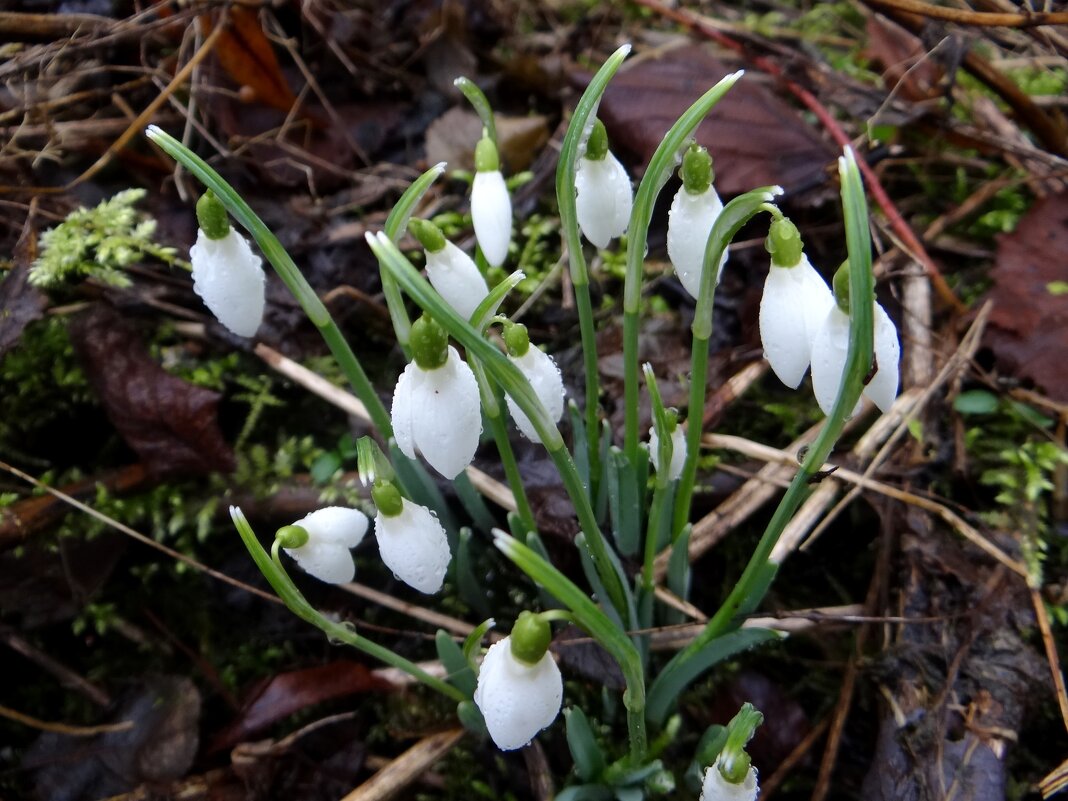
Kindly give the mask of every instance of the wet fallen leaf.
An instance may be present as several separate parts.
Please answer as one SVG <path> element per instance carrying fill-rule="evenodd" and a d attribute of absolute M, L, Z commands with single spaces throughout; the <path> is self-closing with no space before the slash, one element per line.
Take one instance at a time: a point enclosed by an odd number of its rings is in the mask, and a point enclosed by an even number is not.
<path fill-rule="evenodd" d="M 989 296 L 995 303 L 984 341 L 992 348 L 999 361 L 1021 378 L 1030 378 L 1057 401 L 1068 401 L 1068 372 L 1063 368 L 1068 359 L 1068 284 L 1062 254 L 1068 253 L 1068 192 L 1040 199 L 1020 221 L 1015 231 L 999 238 L 996 264 L 990 273 L 995 285 Z"/>
<path fill-rule="evenodd" d="M 580 629 L 574 626 L 569 626 L 560 632 L 553 640 L 552 649 L 559 657 L 561 663 L 586 678 L 611 690 L 622 690 L 626 688 L 626 681 L 619 666 L 609 653 Z"/>
<path fill-rule="evenodd" d="M 474 148 L 481 136 L 481 122 L 474 112 L 456 105 L 432 123 L 426 131 L 426 150 L 428 163 L 447 162 L 451 169 L 473 169 Z M 519 117 L 495 115 L 498 138 L 498 145 L 505 168 L 509 172 L 521 171 L 529 167 L 534 157 L 548 141 L 549 133 L 546 118 L 540 115 Z"/>
<path fill-rule="evenodd" d="M 827 166 L 834 160 L 835 153 L 792 107 L 780 100 L 751 76 L 745 76 L 727 93 L 697 130 L 696 138 L 713 156 L 717 190 L 729 196 L 763 185 L 780 184 L 789 191 L 819 182 Z M 701 46 L 693 45 L 668 50 L 662 57 L 648 60 L 620 72 L 609 85 L 598 112 L 606 126 L 614 148 L 630 151 L 645 165 L 669 128 L 694 101 L 732 70 Z M 590 77 L 586 74 L 573 74 L 572 82 L 584 87 Z"/>
<path fill-rule="evenodd" d="M 255 691 L 239 717 L 215 736 L 208 750 L 213 753 L 231 748 L 280 720 L 315 704 L 359 693 L 384 692 L 392 689 L 389 683 L 376 677 L 362 664 L 348 660 L 337 660 L 326 665 L 279 674 Z"/>
<path fill-rule="evenodd" d="M 14 265 L 0 284 L 0 358 L 18 342 L 25 327 L 31 322 L 41 317 L 47 304 L 47 298 L 42 291 L 28 283 L 28 275 L 30 266 L 36 257 L 36 231 L 27 226 L 15 247 L 13 258 Z"/>
<path fill-rule="evenodd" d="M 264 33 L 256 13 L 240 6 L 232 6 L 229 10 L 229 24 L 216 44 L 215 53 L 220 65 L 243 91 L 246 86 L 251 93 L 251 99 L 285 112 L 289 111 L 295 102 L 296 98 L 280 68 L 273 46 Z M 214 24 L 210 15 L 204 14 L 200 18 L 206 36 L 211 31 Z"/>
<path fill-rule="evenodd" d="M 200 695 L 192 681 L 185 677 L 164 676 L 145 679 L 141 687 L 130 695 L 112 717 L 112 722 L 131 721 L 134 725 L 128 729 L 87 738 L 44 733 L 25 754 L 23 768 L 37 769 L 36 782 L 38 797 L 56 801 L 77 801 L 81 799 L 110 797 L 128 791 L 141 784 L 173 781 L 183 776 L 191 765 L 199 744 Z"/>
<path fill-rule="evenodd" d="M 71 341 L 85 368 L 89 381 L 115 427 L 126 442 L 138 455 L 152 474 L 183 474 L 233 470 L 235 463 L 233 453 L 218 427 L 219 393 L 198 387 L 168 373 L 154 361 L 129 323 L 110 307 L 98 305 L 73 320 L 70 327 Z"/>

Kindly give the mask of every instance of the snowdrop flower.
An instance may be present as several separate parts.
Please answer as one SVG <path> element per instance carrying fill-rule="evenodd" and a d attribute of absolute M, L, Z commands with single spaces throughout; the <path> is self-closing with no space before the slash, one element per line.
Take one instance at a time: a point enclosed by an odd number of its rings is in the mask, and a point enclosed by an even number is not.
<path fill-rule="evenodd" d="M 489 292 L 487 283 L 473 260 L 462 250 L 451 242 L 447 241 L 438 227 L 431 222 L 413 218 L 409 223 L 409 229 L 424 247 L 427 275 L 430 282 L 445 301 L 465 319 L 470 319 L 474 311 Z"/>
<path fill-rule="evenodd" d="M 209 189 L 198 201 L 196 206 L 199 226 L 197 241 L 190 250 L 194 290 L 217 319 L 234 334 L 244 337 L 254 336 L 262 321 L 265 304 L 265 277 L 260 258 L 253 253 L 247 240 L 235 231 L 228 221 L 225 208 Z"/>
<path fill-rule="evenodd" d="M 681 475 L 685 463 L 687 452 L 687 445 L 685 437 L 685 431 L 677 424 L 677 420 L 669 411 L 669 426 L 673 421 L 674 425 L 671 431 L 671 457 L 667 475 L 669 481 L 677 480 Z M 660 472 L 659 457 L 659 439 L 654 425 L 649 430 L 649 450 L 651 463 L 655 471 Z"/>
<path fill-rule="evenodd" d="M 478 445 L 481 432 L 481 415 L 478 385 L 472 371 L 451 346 L 443 329 L 426 314 L 412 325 L 410 342 L 414 358 L 405 368 L 395 387 L 392 405 L 392 420 L 396 442 L 404 454 L 414 459 L 417 449 L 432 467 L 448 479 L 453 479 L 471 463 Z"/>
<path fill-rule="evenodd" d="M 684 288 L 694 299 L 698 298 L 707 241 L 713 225 L 723 209 L 723 205 L 713 185 L 712 162 L 707 150 L 693 143 L 685 154 L 680 172 L 684 184 L 675 195 L 669 214 L 667 245 L 669 258 Z M 717 285 L 728 256 L 725 249 L 720 259 Z"/>
<path fill-rule="evenodd" d="M 707 768 L 704 775 L 700 801 L 755 801 L 758 795 L 757 773 L 754 767 L 750 764 L 741 782 L 732 782 L 725 776 L 723 771 L 724 757 L 721 755 L 712 766 Z"/>
<path fill-rule="evenodd" d="M 351 582 L 355 574 L 355 566 L 350 550 L 361 542 L 368 528 L 368 517 L 357 509 L 334 506 L 320 509 L 279 530 L 276 537 L 283 550 L 296 561 L 303 570 L 324 582 L 336 584 Z"/>
<path fill-rule="evenodd" d="M 771 265 L 761 300 L 759 312 L 759 328 L 765 356 L 774 372 L 785 385 L 797 389 L 811 361 L 813 339 L 834 304 L 833 293 L 805 256 L 799 232 L 788 218 L 779 218 L 772 223 L 765 246 L 771 255 Z"/>
<path fill-rule="evenodd" d="M 597 119 L 587 143 L 585 155 L 579 159 L 576 171 L 576 207 L 577 219 L 582 232 L 590 242 L 599 248 L 606 248 L 612 239 L 621 236 L 626 230 L 631 212 L 633 200 L 631 183 L 624 167 L 609 150 L 607 135 L 603 123 Z"/>
<path fill-rule="evenodd" d="M 377 482 L 371 492 L 376 505 L 375 532 L 382 560 L 399 579 L 420 592 L 431 594 L 441 589 L 451 556 L 445 530 L 432 511 L 402 497 L 397 489 L 390 482 Z"/>
<path fill-rule="evenodd" d="M 499 160 L 496 146 L 484 130 L 483 136 L 476 147 L 475 156 L 476 171 L 472 186 L 471 211 L 476 238 L 487 261 L 491 266 L 498 267 L 505 261 L 512 235 L 512 211 L 511 202 L 503 176 L 499 169 Z"/>
<path fill-rule="evenodd" d="M 485 720 L 490 735 L 497 747 L 505 751 L 518 749 L 528 744 L 538 732 L 550 725 L 558 715 L 562 704 L 563 686 L 560 671 L 548 651 L 551 634 L 549 624 L 543 618 L 529 612 L 522 612 L 511 634 L 490 647 L 480 668 L 474 699 Z"/>
<path fill-rule="evenodd" d="M 841 386 L 848 352 L 850 319 L 848 312 L 848 267 L 844 264 L 835 276 L 835 297 L 837 301 L 828 312 L 812 343 L 812 367 L 813 389 L 817 402 L 824 413 L 829 415 Z M 878 369 L 862 392 L 884 413 L 898 395 L 900 346 L 895 326 L 881 305 L 873 300 L 873 326 L 875 363 Z M 859 401 L 851 414 L 856 414 L 860 407 Z"/>
<path fill-rule="evenodd" d="M 565 393 L 561 372 L 552 357 L 535 347 L 531 347 L 526 325 L 510 323 L 506 325 L 504 336 L 509 358 L 520 370 L 529 382 L 552 422 L 558 422 L 563 414 Z M 541 443 L 541 439 L 531 421 L 510 396 L 506 395 L 506 402 L 510 413 L 520 431 L 533 442 Z"/>

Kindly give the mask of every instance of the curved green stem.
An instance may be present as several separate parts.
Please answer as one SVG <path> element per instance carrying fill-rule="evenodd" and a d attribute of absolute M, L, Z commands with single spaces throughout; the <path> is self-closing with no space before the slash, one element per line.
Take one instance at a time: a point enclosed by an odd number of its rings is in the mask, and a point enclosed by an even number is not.
<path fill-rule="evenodd" d="M 715 292 L 718 284 L 721 257 L 729 243 L 741 228 L 758 213 L 776 208 L 768 205 L 782 191 L 779 186 L 757 188 L 735 198 L 725 206 L 713 226 L 706 244 L 699 293 L 692 330 L 690 394 L 686 435 L 687 454 L 676 495 L 673 525 L 673 540 L 677 538 L 689 520 L 702 432 L 702 421 L 707 389 L 707 368 L 709 343 L 712 331 Z"/>
<path fill-rule="evenodd" d="M 628 228 L 628 245 L 623 307 L 624 315 L 624 385 L 625 399 L 624 453 L 633 464 L 639 441 L 638 422 L 639 401 L 638 358 L 639 310 L 643 268 L 647 247 L 647 236 L 657 196 L 675 168 L 680 150 L 706 115 L 744 73 L 740 71 L 724 77 L 691 106 L 668 131 L 652 157 L 636 193 Z"/>
<path fill-rule="evenodd" d="M 253 237 L 264 255 L 300 304 L 311 321 L 316 325 L 357 396 L 362 401 L 379 433 L 386 438 L 392 435 L 391 417 L 375 391 L 357 358 L 345 340 L 330 314 L 276 237 L 234 189 L 212 168 L 198 156 L 164 131 L 151 125 L 146 131 L 147 136 L 198 179 L 206 187 L 212 190 L 229 212 Z"/>
<path fill-rule="evenodd" d="M 344 642 L 392 667 L 400 669 L 422 683 L 457 702 L 471 700 L 462 691 L 444 681 L 431 675 L 416 664 L 356 633 L 353 628 L 326 618 L 311 606 L 293 583 L 281 565 L 277 551 L 277 543 L 272 547 L 273 557 L 265 551 L 240 509 L 231 506 L 231 516 L 241 538 L 256 564 L 285 605 L 299 617 L 319 628 L 333 640 Z"/>
<path fill-rule="evenodd" d="M 462 76 L 454 80 L 454 84 L 471 104 L 481 121 L 489 138 L 496 147 L 497 143 L 497 134 L 492 107 L 482 90 L 472 80 Z"/>
<path fill-rule="evenodd" d="M 696 638 L 669 661 L 650 688 L 647 714 L 650 722 L 660 726 L 675 699 L 678 684 L 672 680 L 707 644 L 737 627 L 736 615 L 743 608 L 754 609 L 768 588 L 769 578 L 775 567 L 769 560 L 770 554 L 786 526 L 808 493 L 811 481 L 822 467 L 838 439 L 862 392 L 873 359 L 873 315 L 874 285 L 871 267 L 871 248 L 867 209 L 860 177 L 850 149 L 839 160 L 845 228 L 849 258 L 850 292 L 850 339 L 842 384 L 829 416 L 782 499 L 741 576 L 722 605 Z"/>
<path fill-rule="evenodd" d="M 608 58 L 591 80 L 576 106 L 562 144 L 556 175 L 556 191 L 563 237 L 568 255 L 571 279 L 575 293 L 582 345 L 586 396 L 585 401 L 586 430 L 591 483 L 600 472 L 597 466 L 600 456 L 598 415 L 599 403 L 599 379 L 594 320 L 589 288 L 589 277 L 577 220 L 576 201 L 576 176 L 578 160 L 582 155 L 579 151 L 605 89 L 631 49 L 628 43 L 620 47 Z"/>

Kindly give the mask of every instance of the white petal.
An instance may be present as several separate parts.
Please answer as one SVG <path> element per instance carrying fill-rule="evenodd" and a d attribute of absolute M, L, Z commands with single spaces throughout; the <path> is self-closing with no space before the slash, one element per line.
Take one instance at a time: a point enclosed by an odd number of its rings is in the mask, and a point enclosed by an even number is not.
<path fill-rule="evenodd" d="M 563 413 L 565 392 L 561 372 L 552 357 L 531 344 L 526 354 L 519 357 L 509 357 L 519 368 L 530 382 L 535 393 L 553 421 L 559 421 Z M 540 443 L 541 440 L 527 415 L 521 411 L 510 396 L 506 395 L 506 402 L 510 413 L 520 431 L 531 441 Z"/>
<path fill-rule="evenodd" d="M 446 302 L 465 319 L 469 319 L 479 304 L 488 294 L 489 290 L 486 282 L 473 260 L 462 250 L 451 242 L 446 241 L 444 248 L 436 252 L 426 252 L 426 269 L 430 282 Z"/>
<path fill-rule="evenodd" d="M 633 198 L 630 180 L 623 166 L 610 151 L 604 159 L 592 161 L 583 157 L 579 159 L 576 174 L 576 209 L 578 222 L 583 233 L 589 241 L 599 248 L 606 248 L 611 240 L 623 234 L 626 230 L 631 212 Z"/>
<path fill-rule="evenodd" d="M 445 531 L 435 516 L 429 509 L 402 498 L 402 510 L 399 515 L 388 517 L 378 513 L 375 519 L 375 530 L 382 559 L 398 578 L 418 591 L 430 594 L 440 590 L 451 556 Z"/>
<path fill-rule="evenodd" d="M 471 207 L 474 230 L 480 247 L 487 261 L 493 266 L 499 266 L 506 260 L 512 232 L 512 212 L 511 203 L 503 176 L 499 171 L 476 172 L 472 188 Z"/>
<path fill-rule="evenodd" d="M 477 449 L 482 428 L 479 392 L 477 382 L 471 370 L 460 357 L 454 348 L 450 346 L 446 364 L 434 370 L 423 371 L 416 367 L 422 375 L 422 381 L 411 391 L 411 429 L 413 442 L 429 464 L 446 478 L 453 479 L 470 464 Z"/>
<path fill-rule="evenodd" d="M 303 546 L 295 549 L 283 549 L 293 557 L 304 571 L 324 582 L 338 584 L 352 581 L 355 574 L 355 564 L 351 553 L 346 546 L 311 540 Z"/>
<path fill-rule="evenodd" d="M 896 327 L 880 304 L 874 303 L 874 349 L 878 370 L 863 392 L 882 412 L 886 412 L 898 394 L 900 347 Z"/>
<path fill-rule="evenodd" d="M 368 525 L 368 518 L 361 510 L 351 508 L 335 506 L 323 508 L 309 514 L 293 524 L 304 528 L 309 534 L 309 538 L 320 542 L 340 545 L 346 548 L 353 548 L 361 542 L 367 531 Z"/>
<path fill-rule="evenodd" d="M 678 425 L 671 435 L 672 447 L 672 454 L 668 474 L 668 480 L 673 481 L 680 477 L 684 466 L 687 453 L 687 446 L 685 436 L 685 430 Z M 659 455 L 658 450 L 659 440 L 654 426 L 649 428 L 649 449 L 651 462 L 654 469 L 659 473 Z"/>
<path fill-rule="evenodd" d="M 253 253 L 247 241 L 231 227 L 227 236 L 219 240 L 209 239 L 201 229 L 196 242 L 190 250 L 194 290 L 204 301 L 208 308 L 225 327 L 238 336 L 249 337 L 254 336 L 262 321 L 265 304 L 265 277 L 260 258 Z"/>
<path fill-rule="evenodd" d="M 474 700 L 482 713 L 492 740 L 502 750 L 513 750 L 527 745 L 538 732 L 550 725 L 560 712 L 563 692 L 562 677 L 550 654 L 546 653 L 537 664 L 529 667 L 516 659 L 511 652 L 510 637 L 506 637 L 490 647 L 480 668 Z"/>
<path fill-rule="evenodd" d="M 825 415 L 829 415 L 841 386 L 848 351 L 849 337 L 849 318 L 835 303 L 828 313 L 824 322 L 812 343 L 812 372 L 813 390 L 818 404 Z M 852 416 L 859 412 L 862 405 L 859 401 L 851 413 Z"/>
<path fill-rule="evenodd" d="M 774 372 L 784 384 L 797 389 L 811 360 L 813 338 L 834 304 L 833 293 L 802 253 L 801 261 L 796 266 L 787 268 L 772 265 L 766 280 L 759 311 L 759 328 L 765 356 Z"/>
<path fill-rule="evenodd" d="M 676 194 L 669 212 L 667 247 L 669 258 L 683 286 L 690 295 L 696 299 L 700 289 L 701 270 L 708 237 L 715 222 L 724 207 L 714 188 L 710 186 L 704 193 L 692 194 L 683 187 Z M 727 260 L 728 254 L 725 250 L 720 261 L 720 277 L 722 277 L 722 269 Z"/>
<path fill-rule="evenodd" d="M 417 389 L 422 383 L 424 374 L 414 362 L 410 362 L 399 377 L 394 392 L 391 413 L 394 437 L 400 450 L 410 459 L 416 459 L 414 435 L 413 412 L 416 407 L 415 397 L 417 393 Z"/>
<path fill-rule="evenodd" d="M 700 801 L 755 801 L 758 794 L 758 787 L 756 769 L 751 766 L 745 780 L 740 784 L 734 784 L 727 781 L 719 770 L 719 759 L 715 764 L 706 769 L 704 776 Z"/>

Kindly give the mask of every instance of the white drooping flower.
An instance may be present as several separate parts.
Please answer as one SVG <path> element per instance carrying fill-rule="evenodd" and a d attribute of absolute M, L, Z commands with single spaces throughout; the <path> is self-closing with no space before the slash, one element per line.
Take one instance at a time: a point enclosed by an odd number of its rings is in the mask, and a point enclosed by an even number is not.
<path fill-rule="evenodd" d="M 491 139 L 484 135 L 476 147 L 475 159 L 476 171 L 472 186 L 471 207 L 473 225 L 478 243 L 488 263 L 496 268 L 506 260 L 512 233 L 512 210 L 510 198 L 503 175 L 500 171 L 497 150 Z"/>
<path fill-rule="evenodd" d="M 561 372 L 554 359 L 539 349 L 530 345 L 525 326 L 517 324 L 508 327 L 505 337 L 509 352 L 509 358 L 520 370 L 530 383 L 534 392 L 555 424 L 563 415 L 565 391 Z M 510 413 L 521 433 L 532 441 L 540 443 L 541 439 L 529 418 L 518 406 L 510 395 L 506 395 L 506 402 Z"/>
<path fill-rule="evenodd" d="M 265 276 L 260 258 L 253 253 L 247 240 L 227 225 L 226 234 L 220 238 L 212 238 L 202 227 L 198 232 L 197 240 L 190 250 L 194 290 L 213 314 L 225 327 L 238 336 L 249 337 L 254 336 L 262 321 L 265 305 Z"/>
<path fill-rule="evenodd" d="M 720 769 L 720 757 L 716 762 L 707 768 L 704 775 L 702 789 L 699 801 L 755 801 L 759 790 L 756 769 L 750 765 L 747 775 L 741 783 L 732 783 L 725 778 Z"/>
<path fill-rule="evenodd" d="M 705 149 L 693 145 L 687 150 L 680 172 L 683 178 L 683 185 L 675 195 L 670 209 L 667 237 L 667 247 L 669 258 L 684 288 L 694 299 L 698 298 L 705 252 L 709 235 L 724 206 L 712 184 L 711 160 Z M 720 259 L 717 280 L 722 277 L 722 270 L 729 255 L 725 249 Z"/>
<path fill-rule="evenodd" d="M 576 169 L 576 208 L 577 220 L 582 232 L 590 242 L 599 248 L 606 248 L 612 239 L 620 236 L 626 231 L 632 209 L 633 195 L 630 179 L 624 167 L 608 149 L 607 137 L 602 123 L 598 119 L 588 140 L 586 155 L 580 157 Z"/>
<path fill-rule="evenodd" d="M 672 451 L 670 464 L 668 470 L 668 481 L 674 481 L 680 477 L 685 463 L 687 452 L 687 446 L 684 429 L 677 425 L 671 435 Z M 649 445 L 650 461 L 655 471 L 660 472 L 659 457 L 659 438 L 654 427 L 649 428 Z"/>
<path fill-rule="evenodd" d="M 413 324 L 410 340 L 415 359 L 406 366 L 395 387 L 392 405 L 392 420 L 396 442 L 404 454 L 413 459 L 419 451 L 429 464 L 446 478 L 453 479 L 471 463 L 478 446 L 482 427 L 479 390 L 475 376 L 453 347 L 444 347 L 447 339 L 437 323 L 424 324 L 425 316 Z M 430 348 L 436 354 L 428 359 L 421 354 L 424 325 L 435 326 Z M 437 352 L 444 352 L 444 359 L 437 356 Z"/>
<path fill-rule="evenodd" d="M 469 319 L 481 301 L 487 296 L 489 291 L 485 280 L 475 263 L 464 251 L 446 239 L 440 229 L 431 222 L 417 218 L 409 221 L 409 229 L 424 247 L 427 275 L 430 282 L 445 301 L 465 319 Z"/>
<path fill-rule="evenodd" d="M 451 558 L 446 532 L 432 511 L 401 497 L 397 493 L 396 498 L 400 503 L 400 511 L 396 511 L 396 503 L 391 504 L 380 502 L 375 521 L 375 532 L 382 560 L 399 579 L 420 592 L 431 594 L 440 590 Z M 376 492 L 376 502 L 380 498 Z"/>
<path fill-rule="evenodd" d="M 840 389 L 848 353 L 850 317 L 836 305 L 829 310 L 812 344 L 812 367 L 813 389 L 818 404 L 825 414 L 829 414 Z M 895 326 L 881 305 L 875 302 L 873 306 L 874 353 L 877 370 L 862 392 L 883 412 L 887 411 L 897 396 L 899 377 L 900 345 Z M 856 414 L 860 408 L 859 402 L 851 414 Z"/>
<path fill-rule="evenodd" d="M 292 524 L 305 530 L 308 536 L 307 541 L 299 547 L 283 549 L 304 571 L 325 582 L 335 584 L 351 582 L 355 574 L 355 565 L 350 550 L 361 542 L 368 528 L 368 517 L 357 509 L 336 506 L 323 508 L 311 513 Z"/>
<path fill-rule="evenodd" d="M 773 222 L 766 246 L 772 254 L 772 263 L 764 288 L 759 311 L 759 328 L 765 356 L 774 372 L 785 385 L 797 389 L 810 363 L 813 339 L 834 303 L 833 292 L 803 253 L 799 234 L 791 222 L 785 218 Z"/>
<path fill-rule="evenodd" d="M 512 650 L 512 637 L 508 636 L 492 645 L 486 654 L 480 669 L 474 700 L 483 715 L 490 735 L 497 747 L 505 751 L 518 749 L 528 744 L 538 732 L 550 725 L 558 715 L 562 704 L 563 690 L 562 675 L 547 650 L 535 664 L 528 664 L 516 657 Z"/>

